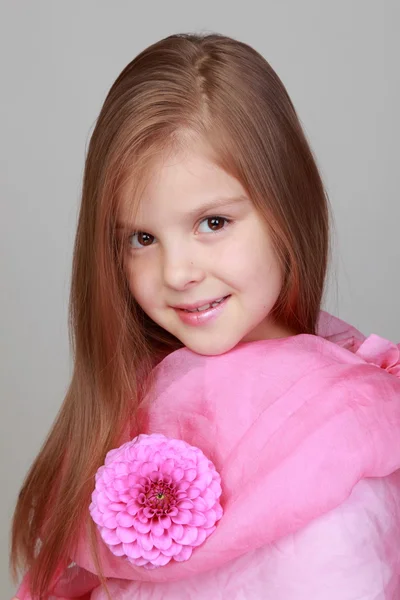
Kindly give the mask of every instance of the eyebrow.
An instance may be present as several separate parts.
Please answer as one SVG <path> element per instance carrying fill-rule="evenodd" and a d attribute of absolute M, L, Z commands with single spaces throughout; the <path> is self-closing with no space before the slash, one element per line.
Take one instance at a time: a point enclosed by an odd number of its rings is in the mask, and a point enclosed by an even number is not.
<path fill-rule="evenodd" d="M 191 210 L 187 214 L 188 219 L 194 219 L 202 214 L 212 210 L 235 205 L 245 202 L 248 200 L 246 196 L 240 195 L 242 196 L 228 197 L 222 197 L 216 198 L 206 203 L 201 206 Z"/>
<path fill-rule="evenodd" d="M 248 197 L 243 195 L 231 197 L 218 197 L 208 202 L 185 213 L 184 217 L 191 221 L 199 217 L 203 214 L 209 211 L 238 205 L 249 201 Z M 117 229 L 137 229 L 137 227 L 132 224 L 120 222 L 117 222 Z"/>

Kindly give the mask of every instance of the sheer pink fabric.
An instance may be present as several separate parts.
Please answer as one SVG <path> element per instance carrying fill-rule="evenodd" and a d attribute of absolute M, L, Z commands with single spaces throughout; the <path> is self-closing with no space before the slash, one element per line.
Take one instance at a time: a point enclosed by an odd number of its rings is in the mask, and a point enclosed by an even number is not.
<path fill-rule="evenodd" d="M 100 542 L 103 568 L 113 600 L 237 598 L 287 600 L 362 600 L 394 599 L 400 597 L 400 407 L 399 346 L 376 335 L 366 337 L 342 321 L 321 312 L 318 336 L 300 335 L 289 338 L 241 344 L 225 355 L 206 358 L 183 348 L 167 357 L 157 368 L 156 388 L 140 409 L 141 432 L 166 434 L 199 447 L 214 463 L 222 478 L 224 514 L 212 536 L 184 563 L 174 563 L 149 572 L 115 556 Z M 106 595 L 99 585 L 85 539 L 81 538 L 72 567 L 64 570 L 54 588 L 52 597 L 68 599 L 83 596 L 92 600 L 106 600 Z M 27 578 L 16 595 L 22 600 L 30 600 Z"/>

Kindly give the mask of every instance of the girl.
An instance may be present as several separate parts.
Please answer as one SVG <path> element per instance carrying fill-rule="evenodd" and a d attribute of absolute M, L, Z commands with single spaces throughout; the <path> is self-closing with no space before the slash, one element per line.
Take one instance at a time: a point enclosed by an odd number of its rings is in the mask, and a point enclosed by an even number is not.
<path fill-rule="evenodd" d="M 75 598 L 101 600 L 192 598 L 269 599 L 394 599 L 400 596 L 400 374 L 399 347 L 373 334 L 368 338 L 320 310 L 328 259 L 328 204 L 317 168 L 286 90 L 267 62 L 250 46 L 220 35 L 173 35 L 144 50 L 123 70 L 109 92 L 92 135 L 86 163 L 73 267 L 71 306 L 75 363 L 69 391 L 54 425 L 21 490 L 12 528 L 12 565 L 29 569 L 16 595 L 21 600 L 36 598 Z"/>

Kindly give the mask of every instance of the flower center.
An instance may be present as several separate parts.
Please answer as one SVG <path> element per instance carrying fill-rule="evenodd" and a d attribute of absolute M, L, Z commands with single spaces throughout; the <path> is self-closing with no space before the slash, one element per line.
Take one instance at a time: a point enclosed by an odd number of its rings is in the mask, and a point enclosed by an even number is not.
<path fill-rule="evenodd" d="M 163 481 L 159 481 L 151 484 L 146 496 L 146 505 L 156 511 L 157 514 L 168 512 L 171 507 L 175 505 L 176 500 L 173 486 L 170 484 Z"/>

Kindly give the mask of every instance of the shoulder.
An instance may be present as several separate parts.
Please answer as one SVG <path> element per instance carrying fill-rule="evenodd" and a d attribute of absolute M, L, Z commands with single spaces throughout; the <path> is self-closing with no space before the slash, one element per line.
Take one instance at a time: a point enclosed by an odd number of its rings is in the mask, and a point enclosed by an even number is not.
<path fill-rule="evenodd" d="M 373 334 L 363 341 L 354 337 L 335 343 L 318 335 L 300 334 L 292 337 L 237 344 L 235 348 L 225 354 L 214 356 L 203 356 L 183 348 L 172 353 L 157 366 L 154 372 L 154 397 L 159 397 L 174 387 L 181 391 L 173 397 L 183 396 L 186 388 L 191 390 L 202 389 L 207 395 L 208 389 L 215 390 L 216 385 L 223 386 L 224 394 L 237 393 L 246 388 L 254 394 L 284 394 L 289 388 L 302 382 L 302 387 L 310 386 L 311 391 L 325 385 L 334 386 L 342 395 L 345 388 L 349 392 L 372 393 L 380 395 L 380 386 L 385 386 L 388 375 L 390 384 L 400 392 L 400 348 L 391 342 Z M 368 386 L 364 385 L 368 379 Z"/>
<path fill-rule="evenodd" d="M 261 427 L 260 435 L 264 446 L 269 438 L 275 443 L 274 432 L 278 429 L 285 432 L 286 439 L 293 439 L 303 448 L 305 437 L 325 448 L 328 433 L 334 438 L 344 439 L 342 443 L 349 447 L 349 436 L 357 434 L 363 442 L 374 431 L 379 431 L 382 439 L 391 439 L 399 435 L 400 423 L 400 379 L 378 364 L 392 363 L 385 358 L 378 358 L 367 345 L 371 339 L 376 350 L 376 340 L 369 337 L 360 348 L 365 353 L 353 352 L 319 336 L 302 334 L 292 337 L 241 344 L 226 354 L 215 356 L 202 356 L 183 348 L 169 355 L 157 368 L 153 386 L 139 412 L 139 422 L 144 432 L 157 431 L 171 437 L 188 436 L 187 442 L 196 444 L 199 437 L 206 442 L 203 450 L 212 451 L 217 446 L 226 454 L 239 445 L 245 434 L 252 434 Z"/>

